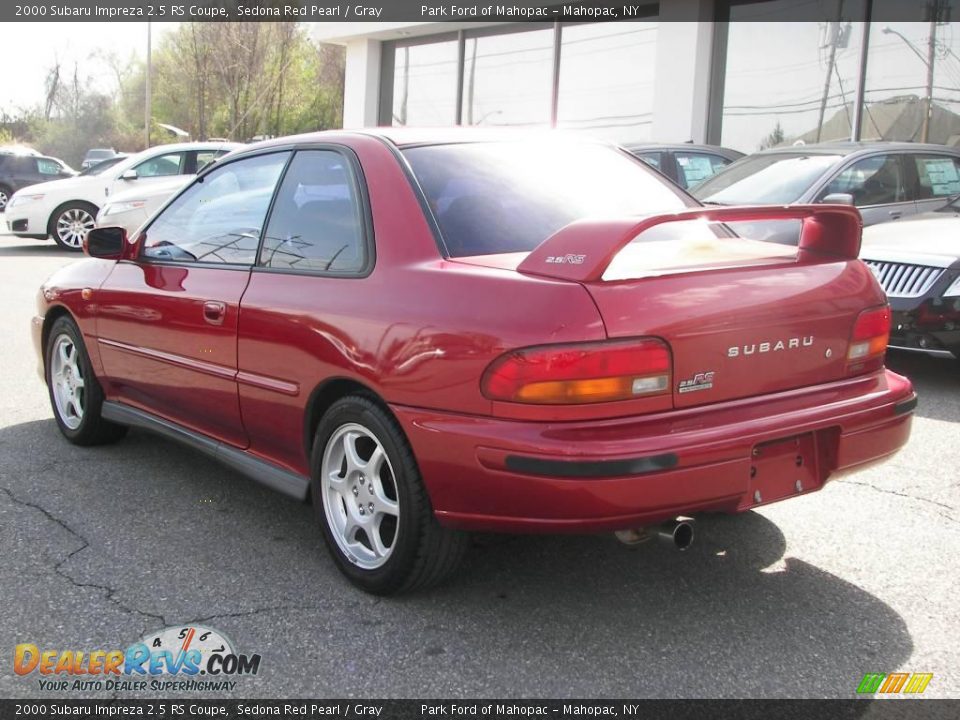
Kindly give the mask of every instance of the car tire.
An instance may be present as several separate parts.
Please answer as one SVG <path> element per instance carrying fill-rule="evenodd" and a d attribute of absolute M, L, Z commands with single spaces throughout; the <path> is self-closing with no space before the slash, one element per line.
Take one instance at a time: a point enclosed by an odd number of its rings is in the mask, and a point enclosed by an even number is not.
<path fill-rule="evenodd" d="M 336 401 L 322 417 L 315 434 L 311 458 L 311 485 L 313 504 L 327 545 L 340 571 L 355 585 L 372 594 L 389 595 L 425 588 L 439 583 L 457 568 L 470 542 L 467 534 L 442 527 L 436 519 L 411 449 L 395 419 L 367 396 L 351 395 Z"/>
<path fill-rule="evenodd" d="M 66 439 L 75 445 L 90 446 L 114 442 L 122 438 L 127 432 L 127 427 L 108 421 L 102 417 L 103 391 L 95 375 L 79 329 L 71 318 L 64 316 L 57 319 L 52 325 L 45 348 L 45 377 L 52 409 L 59 429 Z"/>
<path fill-rule="evenodd" d="M 8 205 L 9 201 L 13 194 L 13 192 L 11 188 L 5 185 L 0 185 L 0 213 L 5 212 L 6 206 Z"/>
<path fill-rule="evenodd" d="M 84 237 L 88 231 L 94 228 L 98 208 L 92 204 L 79 201 L 71 201 L 56 208 L 50 217 L 48 224 L 48 233 L 60 247 L 72 251 L 81 251 Z"/>

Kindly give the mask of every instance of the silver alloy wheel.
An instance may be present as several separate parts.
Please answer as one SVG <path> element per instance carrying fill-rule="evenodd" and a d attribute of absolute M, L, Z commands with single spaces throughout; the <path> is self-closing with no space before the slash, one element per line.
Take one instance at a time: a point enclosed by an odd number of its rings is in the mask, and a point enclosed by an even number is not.
<path fill-rule="evenodd" d="M 56 225 L 56 232 L 59 239 L 64 245 L 75 248 L 82 247 L 83 240 L 87 232 L 95 227 L 95 218 L 88 212 L 81 208 L 70 208 L 59 214 Z"/>
<path fill-rule="evenodd" d="M 64 425 L 71 430 L 76 430 L 83 420 L 85 396 L 85 382 L 79 360 L 79 350 L 70 336 L 63 332 L 55 340 L 51 355 L 50 380 L 57 412 Z"/>
<path fill-rule="evenodd" d="M 7 205 L 9 198 L 5 191 L 0 190 L 0 212 L 4 211 Z"/>
<path fill-rule="evenodd" d="M 320 470 L 323 506 L 327 523 L 332 535 L 340 549 L 353 564 L 365 570 L 377 569 L 386 563 L 395 548 L 400 512 L 396 480 L 388 457 L 382 445 L 372 432 L 360 424 L 350 423 L 341 426 L 332 434 L 326 445 Z"/>

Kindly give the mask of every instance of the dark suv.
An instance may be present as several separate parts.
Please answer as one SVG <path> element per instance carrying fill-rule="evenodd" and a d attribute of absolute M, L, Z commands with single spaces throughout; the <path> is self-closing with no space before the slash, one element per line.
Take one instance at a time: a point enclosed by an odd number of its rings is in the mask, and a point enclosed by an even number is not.
<path fill-rule="evenodd" d="M 0 212 L 4 211 L 9 200 L 13 193 L 27 186 L 52 180 L 73 177 L 76 173 L 60 160 L 51 157 L 7 154 L 0 154 Z"/>

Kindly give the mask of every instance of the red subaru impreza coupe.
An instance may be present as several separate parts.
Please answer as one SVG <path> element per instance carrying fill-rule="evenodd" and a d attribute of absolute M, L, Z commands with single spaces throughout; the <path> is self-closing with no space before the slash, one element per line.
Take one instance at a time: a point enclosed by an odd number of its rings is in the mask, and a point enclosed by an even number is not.
<path fill-rule="evenodd" d="M 703 208 L 628 153 L 600 143 L 545 134 L 386 130 L 313 134 L 272 140 L 229 155 L 201 174 L 130 238 L 119 228 L 97 228 L 86 239 L 87 258 L 56 273 L 42 286 L 33 331 L 57 424 L 68 441 L 86 446 L 116 440 L 132 425 L 175 438 L 280 491 L 313 502 L 331 554 L 348 578 L 371 593 L 391 593 L 435 583 L 455 567 L 466 547 L 465 531 L 556 532 L 628 531 L 634 540 L 655 524 L 704 511 L 737 512 L 820 489 L 831 476 L 892 454 L 907 441 L 916 398 L 908 380 L 883 368 L 890 321 L 885 297 L 870 271 L 858 259 L 861 225 L 856 209 L 829 205 L 780 208 Z M 737 220 L 783 220 L 803 224 L 798 247 L 736 238 L 723 223 Z"/>

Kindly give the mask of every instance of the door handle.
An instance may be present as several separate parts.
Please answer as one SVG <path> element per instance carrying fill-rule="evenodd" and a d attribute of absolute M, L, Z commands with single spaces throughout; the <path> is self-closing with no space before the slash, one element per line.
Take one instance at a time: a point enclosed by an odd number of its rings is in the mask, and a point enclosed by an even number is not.
<path fill-rule="evenodd" d="M 206 322 L 213 325 L 222 325 L 224 321 L 226 312 L 226 307 L 225 303 L 217 301 L 205 301 L 203 304 L 203 315 Z"/>
<path fill-rule="evenodd" d="M 902 211 L 900 210 L 892 210 L 888 213 L 892 220 L 893 219 L 898 219 L 902 216 Z"/>

